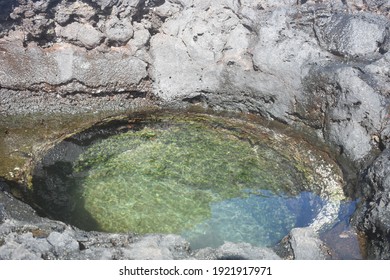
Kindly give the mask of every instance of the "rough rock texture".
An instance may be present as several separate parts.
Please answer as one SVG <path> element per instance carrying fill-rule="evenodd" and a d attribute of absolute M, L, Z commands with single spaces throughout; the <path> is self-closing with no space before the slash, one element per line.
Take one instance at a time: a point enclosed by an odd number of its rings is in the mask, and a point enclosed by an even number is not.
<path fill-rule="evenodd" d="M 319 238 L 318 234 L 311 228 L 296 228 L 291 231 L 289 237 L 289 242 L 294 253 L 294 259 L 301 260 L 322 260 L 327 259 L 325 248 L 325 246 Z"/>
<path fill-rule="evenodd" d="M 277 254 L 270 249 L 266 248 L 262 248 L 256 247 L 246 243 L 235 243 L 227 242 L 220 247 L 215 249 L 211 248 L 207 248 L 198 250 L 194 255 L 197 259 L 205 259 L 226 260 L 245 260 L 243 259 L 252 260 L 258 259 L 275 260 L 279 260 L 280 258 Z"/>
<path fill-rule="evenodd" d="M 361 211 L 360 221 L 361 221 L 360 225 L 365 231 L 369 233 L 371 242 L 368 243 L 368 255 L 372 258 L 375 256 L 379 256 L 384 259 L 390 259 L 390 163 L 390 149 L 386 149 L 372 164 L 363 175 L 362 187 L 363 197 L 370 197 L 371 199 L 365 200 L 365 211 Z"/>
<path fill-rule="evenodd" d="M 388 0 L 331 0 L 327 1 L 309 0 L 219 0 L 215 1 L 195 0 L 76 0 L 36 1 L 28 0 L 10 1 L 0 0 L 0 115 L 64 112 L 69 113 L 104 110 L 117 110 L 152 104 L 182 108 L 194 104 L 210 109 L 250 112 L 312 132 L 337 149 L 341 158 L 348 158 L 360 174 L 363 181 L 355 191 L 364 193 L 364 200 L 360 209 L 359 222 L 372 241 L 371 258 L 390 258 L 388 245 L 390 227 L 386 207 L 390 191 L 383 167 L 389 164 L 388 150 L 390 139 L 390 4 Z M 12 232 L 6 244 L 24 244 L 14 240 L 34 240 L 29 233 Z M 63 238 L 55 234 L 50 239 L 55 243 L 73 245 L 69 231 Z M 32 257 L 22 245 L 20 256 Z M 162 258 L 169 257 L 167 251 L 162 250 L 158 255 Z M 125 252 L 138 251 L 134 245 Z M 160 241 L 149 242 L 153 248 Z M 2 213 L 3 225 L 7 223 Z M 109 252 L 103 256 L 114 256 Z"/>

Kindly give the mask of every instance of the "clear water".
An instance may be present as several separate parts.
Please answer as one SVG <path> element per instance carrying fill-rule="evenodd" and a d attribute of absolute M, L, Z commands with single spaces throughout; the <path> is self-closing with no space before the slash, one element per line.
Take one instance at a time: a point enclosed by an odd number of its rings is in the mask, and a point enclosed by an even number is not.
<path fill-rule="evenodd" d="M 303 192 L 296 196 L 290 197 L 286 196 L 276 195 L 265 190 L 261 195 L 251 195 L 245 198 L 239 197 L 211 204 L 211 216 L 210 218 L 188 230 L 181 233 L 191 244 L 191 248 L 195 249 L 207 247 L 216 247 L 222 245 L 225 241 L 236 242 L 246 242 L 258 246 L 267 246 L 274 245 L 287 235 L 292 228 L 297 227 L 304 227 L 309 225 L 317 215 L 324 203 L 320 197 L 309 192 Z"/>
<path fill-rule="evenodd" d="M 58 218 L 84 229 L 110 232 L 157 233 L 173 233 L 182 235 L 190 242 L 193 249 L 207 247 L 217 247 L 226 241 L 237 242 L 246 242 L 260 246 L 274 245 L 284 237 L 292 228 L 307 226 L 312 222 L 326 202 L 313 192 L 304 191 L 307 185 L 301 166 L 259 139 L 253 139 L 236 127 L 227 127 L 217 122 L 200 120 L 187 121 L 169 120 L 169 122 L 150 122 L 118 134 L 84 143 L 80 142 L 67 144 L 77 155 L 71 164 L 66 160 L 60 159 L 54 164 L 45 167 L 44 179 L 36 181 L 37 185 L 47 185 L 41 190 L 42 204 Z M 52 190 L 54 186 L 61 186 L 60 190 Z M 56 193 L 51 197 L 47 197 L 50 192 Z M 68 157 L 72 152 L 63 153 Z"/>

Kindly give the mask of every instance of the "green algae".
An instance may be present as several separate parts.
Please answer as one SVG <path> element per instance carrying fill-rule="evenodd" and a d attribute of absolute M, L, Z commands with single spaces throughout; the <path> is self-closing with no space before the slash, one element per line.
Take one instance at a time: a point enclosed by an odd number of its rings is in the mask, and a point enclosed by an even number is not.
<path fill-rule="evenodd" d="M 285 129 L 275 129 L 268 123 L 255 122 L 242 118 L 195 113 L 155 112 L 107 119 L 80 132 L 69 135 L 50 148 L 34 170 L 32 195 L 35 202 L 43 208 L 50 216 L 86 230 L 94 230 L 110 232 L 129 232 L 141 234 L 156 233 L 175 233 L 183 236 L 190 241 L 192 248 L 215 247 L 226 241 L 237 242 L 248 242 L 254 245 L 265 246 L 277 244 L 293 227 L 313 226 L 317 231 L 334 223 L 337 219 L 339 204 L 343 197 L 341 172 L 328 155 L 301 138 L 296 137 Z"/>
<path fill-rule="evenodd" d="M 84 207 L 97 222 L 103 231 L 118 232 L 132 231 L 138 233 L 178 233 L 191 228 L 211 217 L 211 205 L 223 201 L 235 198 L 261 194 L 262 189 L 277 193 L 290 188 L 298 182 L 299 172 L 281 155 L 271 148 L 264 145 L 251 143 L 248 139 L 242 139 L 236 131 L 198 121 L 184 122 L 179 121 L 170 125 L 158 123 L 152 124 L 137 131 L 132 130 L 105 139 L 91 145 L 76 161 L 74 169 L 76 173 L 88 174 L 82 181 L 77 191 L 77 196 Z"/>

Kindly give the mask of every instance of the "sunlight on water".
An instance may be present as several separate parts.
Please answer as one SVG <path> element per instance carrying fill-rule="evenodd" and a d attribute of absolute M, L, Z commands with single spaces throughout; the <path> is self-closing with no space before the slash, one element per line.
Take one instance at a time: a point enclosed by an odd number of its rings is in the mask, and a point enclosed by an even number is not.
<path fill-rule="evenodd" d="M 99 141 L 90 146 L 79 158 L 75 165 L 79 185 L 74 194 L 80 208 L 84 208 L 98 224 L 101 230 L 111 232 L 162 233 L 174 233 L 181 234 L 189 239 L 195 247 L 220 245 L 224 241 L 249 242 L 260 245 L 271 245 L 279 240 L 304 219 L 307 226 L 313 216 L 312 212 L 319 208 L 321 200 L 312 195 L 302 195 L 295 197 L 281 196 L 277 194 L 287 187 L 299 183 L 295 168 L 281 155 L 267 146 L 253 145 L 233 131 L 220 128 L 214 128 L 198 123 L 179 123 L 166 127 L 146 127 L 138 131 L 131 131 Z M 302 209 L 306 207 L 310 210 L 303 215 Z M 75 216 L 81 214 L 75 211 Z M 307 206 L 313 204 L 312 208 Z"/>
<path fill-rule="evenodd" d="M 154 233 L 169 233 L 180 234 L 191 242 L 191 248 L 217 247 L 225 242 L 246 242 L 258 246 L 268 246 L 276 244 L 295 227 L 309 226 L 326 207 L 326 199 L 322 198 L 315 192 L 307 178 L 312 178 L 307 167 L 299 161 L 305 155 L 284 153 L 284 149 L 275 149 L 270 143 L 270 139 L 263 141 L 260 135 L 250 134 L 236 125 L 226 124 L 220 119 L 205 118 L 179 119 L 146 121 L 139 124 L 116 128 L 107 134 L 97 133 L 97 137 L 89 135 L 71 138 L 60 145 L 58 149 L 63 155 L 48 155 L 42 176 L 35 176 L 35 185 L 40 186 L 37 190 L 38 200 L 53 216 L 83 229 L 110 232 L 129 232 L 141 234 Z"/>

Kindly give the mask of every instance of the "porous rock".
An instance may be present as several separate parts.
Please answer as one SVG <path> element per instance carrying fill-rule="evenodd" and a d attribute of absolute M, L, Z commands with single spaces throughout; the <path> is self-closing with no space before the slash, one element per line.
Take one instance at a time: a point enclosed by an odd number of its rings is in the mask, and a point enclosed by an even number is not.
<path fill-rule="evenodd" d="M 387 19 L 369 14 L 348 15 L 342 14 L 335 14 L 325 20 L 319 20 L 316 26 L 316 33 L 322 46 L 326 48 L 329 51 L 338 55 L 360 57 L 358 56 L 372 55 L 380 52 L 384 53 L 388 51 L 390 42 L 389 23 Z"/>
<path fill-rule="evenodd" d="M 277 254 L 270 249 L 266 248 L 257 247 L 247 243 L 238 243 L 226 242 L 218 248 L 208 248 L 200 249 L 194 253 L 195 258 L 200 259 L 207 260 L 205 259 L 214 260 L 255 260 L 259 259 L 274 260 L 279 260 L 280 258 Z"/>
<path fill-rule="evenodd" d="M 105 28 L 105 34 L 112 44 L 113 43 L 125 43 L 132 38 L 132 37 L 134 33 L 133 28 L 130 21 L 127 19 L 123 19 L 121 20 L 116 17 L 113 17 L 108 20 L 107 20 Z"/>
<path fill-rule="evenodd" d="M 313 133 L 336 149 L 361 171 L 363 183 L 358 191 L 362 193 L 364 200 L 357 210 L 361 227 L 371 239 L 371 258 L 390 258 L 388 244 L 389 221 L 388 214 L 388 178 L 385 166 L 389 163 L 388 151 L 390 135 L 389 66 L 389 5 L 387 0 L 347 1 L 237 0 L 220 0 L 216 1 L 192 0 L 141 1 L 137 0 L 80 0 L 72 1 L 61 0 L 53 2 L 43 1 L 0 2 L 0 113 L 4 115 L 63 112 L 69 113 L 92 112 L 109 109 L 118 111 L 136 106 L 138 99 L 148 99 L 149 104 L 182 108 L 195 104 L 204 108 L 254 113 Z M 150 237 L 149 241 L 135 240 L 132 235 L 112 235 L 100 233 L 86 233 L 49 219 L 42 219 L 7 195 L 2 197 L 2 218 L 0 244 L 1 258 L 138 258 L 143 244 L 149 244 L 154 255 L 163 258 L 182 258 L 160 242 L 164 237 Z M 45 236 L 36 243 L 36 249 L 29 247 L 37 238 L 33 231 L 38 227 L 47 233 L 54 245 L 50 245 Z M 209 249 L 209 256 L 217 258 L 227 256 L 218 249 Z M 62 255 L 58 252 L 63 244 L 71 244 L 73 249 Z M 245 246 L 233 250 L 230 243 L 226 251 L 243 252 Z M 262 255 L 245 252 L 247 258 L 256 258 Z M 185 258 L 189 257 L 184 247 L 179 250 Z M 173 237 L 173 243 L 182 241 Z"/>
<path fill-rule="evenodd" d="M 98 30 L 95 29 L 92 25 L 88 24 L 83 24 L 76 22 L 72 23 L 63 27 L 58 27 L 56 30 L 57 35 L 65 38 L 69 41 L 74 43 L 74 44 L 82 46 L 88 49 L 92 49 L 98 46 L 101 42 L 103 38 L 103 34 Z"/>
<path fill-rule="evenodd" d="M 319 238 L 318 234 L 311 228 L 307 227 L 308 228 L 295 228 L 290 232 L 289 237 L 289 241 L 294 255 L 294 259 L 299 260 L 323 260 L 327 258 L 323 249 L 325 246 Z"/>
<path fill-rule="evenodd" d="M 378 156 L 370 167 L 363 173 L 362 192 L 363 197 L 366 197 L 366 202 L 364 206 L 365 210 L 361 214 L 359 218 L 361 222 L 360 225 L 363 229 L 371 235 L 379 237 L 380 238 L 372 238 L 368 243 L 368 254 L 372 259 L 373 255 L 377 258 L 386 259 L 390 259 L 390 230 L 390 174 L 390 149 L 386 149 Z"/>

